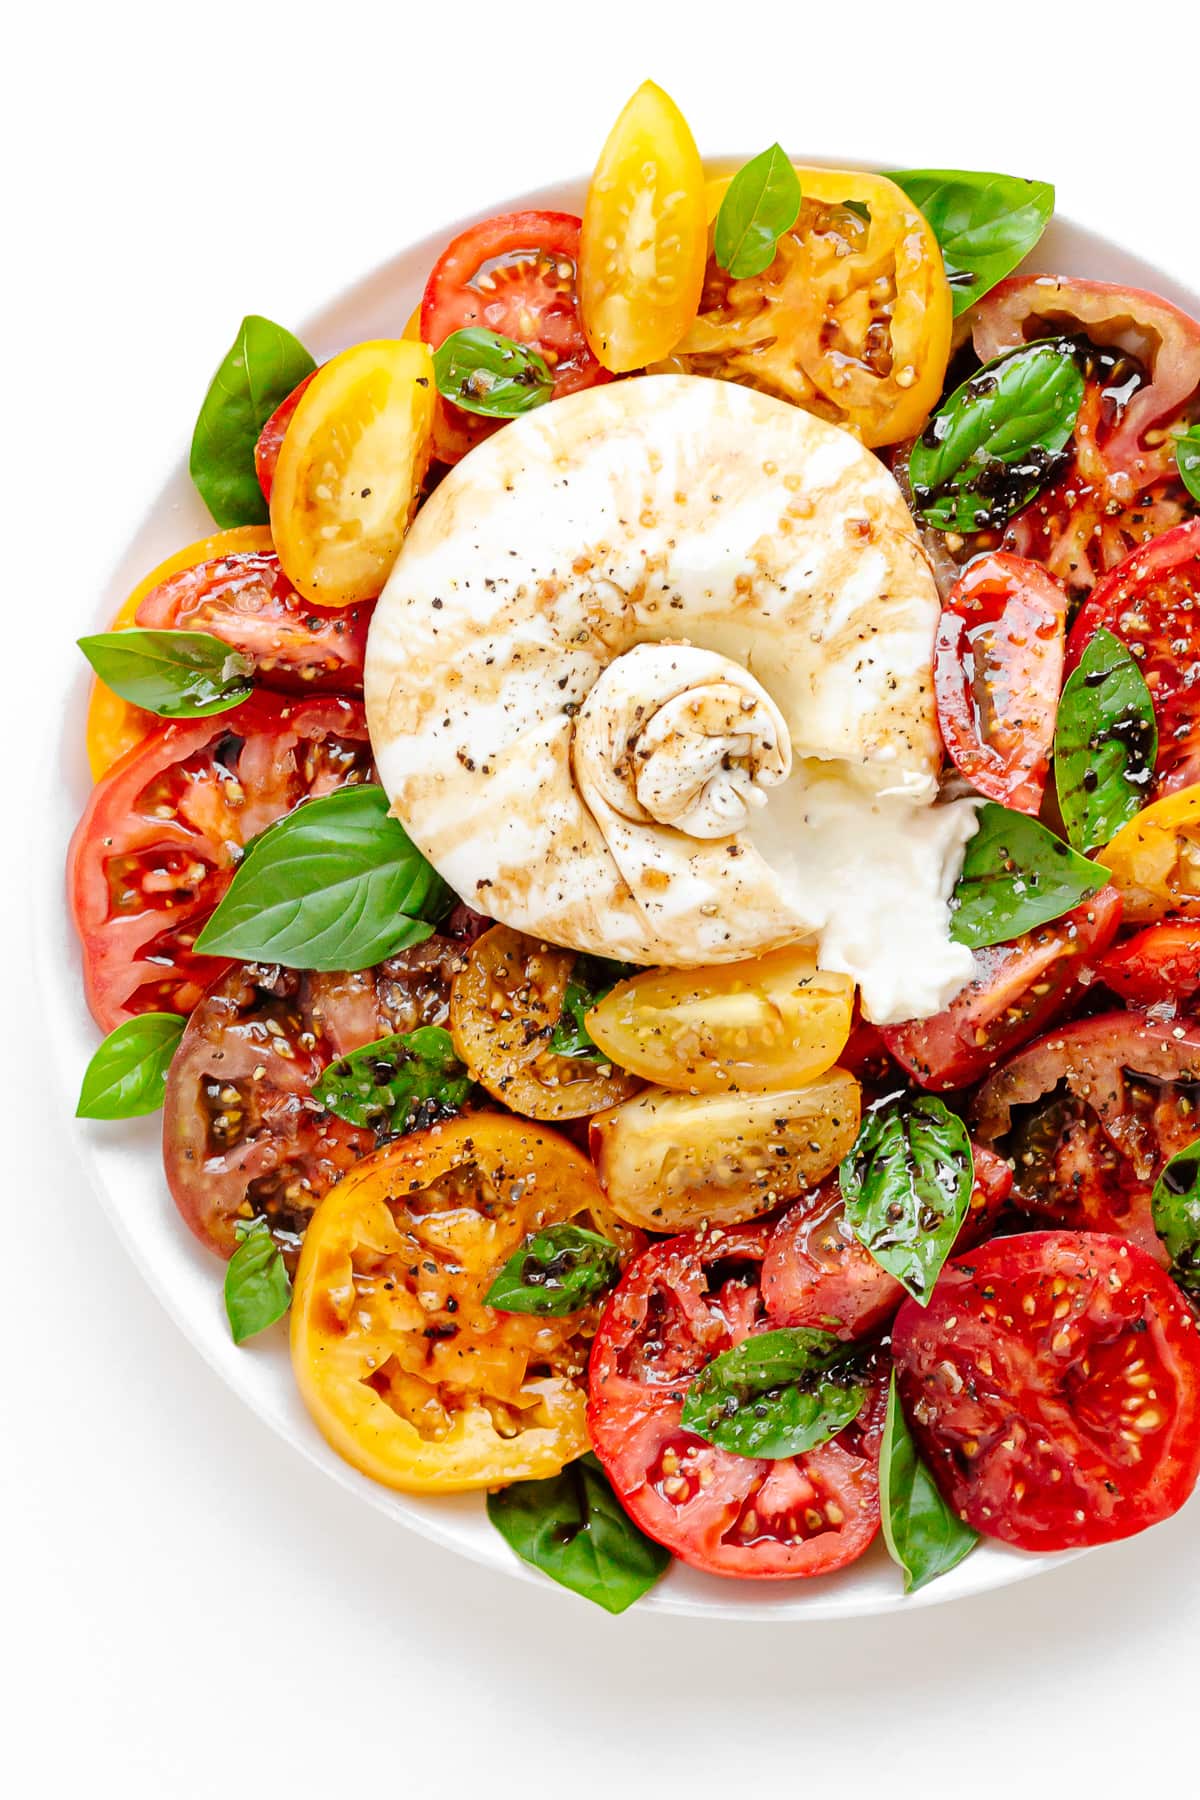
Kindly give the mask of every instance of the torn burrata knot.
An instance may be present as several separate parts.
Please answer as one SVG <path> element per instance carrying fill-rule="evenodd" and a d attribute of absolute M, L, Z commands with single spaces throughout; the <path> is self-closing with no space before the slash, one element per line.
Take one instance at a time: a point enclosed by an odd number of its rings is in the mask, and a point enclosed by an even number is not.
<path fill-rule="evenodd" d="M 805 937 L 818 942 L 821 965 L 858 980 L 867 1017 L 884 1023 L 937 1011 L 971 975 L 971 954 L 949 938 L 948 900 L 975 817 L 970 801 L 935 804 L 941 757 L 930 670 L 939 599 L 904 502 L 885 467 L 846 433 L 776 399 L 726 382 L 665 374 L 606 385 L 550 403 L 491 436 L 452 470 L 418 514 L 373 617 L 366 661 L 366 704 L 377 766 L 398 818 L 452 887 L 485 914 L 556 944 L 648 965 L 691 966 L 734 961 Z"/>

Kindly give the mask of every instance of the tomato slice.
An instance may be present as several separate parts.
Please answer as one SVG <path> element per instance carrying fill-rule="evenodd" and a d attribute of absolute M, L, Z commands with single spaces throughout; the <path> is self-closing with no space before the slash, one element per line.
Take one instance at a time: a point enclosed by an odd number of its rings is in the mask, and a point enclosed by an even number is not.
<path fill-rule="evenodd" d="M 1067 598 L 1063 588 L 1035 562 L 996 553 L 972 561 L 951 592 L 942 613 L 934 649 L 934 683 L 940 729 L 949 757 L 981 794 L 1010 807 L 1036 816 L 1040 807 L 1048 769 L 1062 679 Z"/>
<path fill-rule="evenodd" d="M 368 776 L 372 766 L 362 705 L 330 696 L 295 701 L 260 692 L 227 713 L 161 725 L 140 745 L 128 752 L 96 786 L 73 838 L 68 859 L 68 885 L 74 921 L 83 947 L 84 986 L 93 1017 L 105 1032 L 138 1013 L 155 1009 L 189 1013 L 208 984 L 227 966 L 224 959 L 195 955 L 193 942 L 230 883 L 243 844 L 301 800 Z"/>
<path fill-rule="evenodd" d="M 640 1527 L 683 1561 L 707 1573 L 738 1578 L 784 1579 L 823 1574 L 844 1566 L 863 1553 L 879 1529 L 878 1452 L 886 1397 L 881 1375 L 873 1374 L 868 1400 L 855 1423 L 806 1455 L 774 1461 L 737 1456 L 686 1432 L 679 1421 L 688 1384 L 714 1356 L 768 1327 L 758 1276 L 771 1227 L 761 1224 L 724 1231 L 694 1232 L 654 1245 L 629 1265 L 604 1314 L 590 1358 L 588 1420 L 593 1444 L 625 1509 Z"/>
<path fill-rule="evenodd" d="M 974 953 L 975 975 L 942 1013 L 880 1029 L 889 1052 L 923 1088 L 938 1092 L 966 1087 L 993 1069 L 1046 1026 L 1091 983 L 1097 958 L 1113 942 L 1122 917 L 1122 901 L 1115 888 L 1109 884 L 1068 914 L 1017 939 Z"/>
<path fill-rule="evenodd" d="M 1111 1236 L 1048 1232 L 998 1239 L 946 1266 L 925 1309 L 908 1300 L 899 1311 L 892 1338 L 900 1398 L 919 1446 L 950 1506 L 976 1530 L 1027 1550 L 1051 1551 L 1115 1541 L 1167 1518 L 1185 1502 L 1200 1473 L 1200 1341 L 1195 1320 L 1172 1281 L 1140 1249 Z"/>
<path fill-rule="evenodd" d="M 1200 786 L 1193 785 L 1164 795 L 1136 815 L 1111 841 L 1100 855 L 1122 897 L 1126 922 L 1142 924 L 1157 921 L 1174 912 L 1191 917 L 1200 913 Z"/>
<path fill-rule="evenodd" d="M 815 950 L 798 945 L 717 969 L 649 972 L 621 982 L 587 1014 L 587 1029 L 594 1040 L 616 1063 L 647 1080 L 692 1094 L 793 1088 L 823 1073 L 835 1063 L 849 1036 L 855 988 L 848 976 L 818 971 Z"/>
<path fill-rule="evenodd" d="M 579 271 L 580 310 L 587 339 L 597 360 L 609 371 L 629 372 L 669 353 L 695 318 L 703 284 L 707 247 L 707 214 L 704 170 L 692 134 L 681 112 L 662 89 L 648 80 L 636 91 L 619 116 L 601 152 L 588 189 L 582 226 Z"/>
<path fill-rule="evenodd" d="M 1122 999 L 1133 1006 L 1188 1005 L 1200 989 L 1200 921 L 1178 920 L 1151 926 L 1107 952 L 1097 965 L 1097 976 Z"/>
<path fill-rule="evenodd" d="M 456 330 L 479 326 L 532 347 L 543 357 L 552 373 L 555 398 L 610 379 L 590 349 L 579 314 L 577 289 L 581 220 L 573 214 L 528 210 L 493 217 L 469 227 L 449 244 L 430 273 L 420 306 L 419 337 L 435 350 Z M 439 397 L 434 424 L 433 453 L 438 461 L 453 463 L 504 422 L 471 414 Z"/>
<path fill-rule="evenodd" d="M 893 443 L 919 432 L 940 395 L 951 347 L 952 298 L 937 240 L 922 214 L 896 185 L 884 177 L 855 171 L 797 168 L 803 198 L 797 222 L 779 240 L 775 259 L 761 275 L 735 281 L 709 252 L 697 318 L 674 348 L 669 367 L 744 383 L 796 404 L 850 431 L 870 448 Z M 709 183 L 706 209 L 713 220 L 730 182 L 728 177 Z"/>
<path fill-rule="evenodd" d="M 291 1358 L 300 1394 L 333 1449 L 371 1479 L 401 1491 L 454 1492 L 553 1475 L 588 1447 L 583 1376 L 597 1305 L 563 1318 L 495 1312 L 484 1299 L 498 1271 L 530 1233 L 567 1220 L 603 1230 L 603 1204 L 587 1159 L 554 1133 L 499 1114 L 477 1114 L 398 1139 L 359 1163 L 326 1195 L 309 1222 L 299 1262 L 291 1313 Z"/>
<path fill-rule="evenodd" d="M 837 1179 L 833 1177 L 785 1211 L 772 1230 L 762 1268 L 761 1284 L 764 1302 L 773 1325 L 822 1329 L 847 1341 L 881 1332 L 904 1298 L 904 1287 L 877 1262 L 849 1227 Z M 955 1242 L 958 1250 L 968 1249 L 987 1237 L 1013 1186 L 1013 1172 L 1003 1158 L 979 1144 L 973 1146 L 975 1179 L 968 1211 Z"/>
<path fill-rule="evenodd" d="M 432 358 L 426 345 L 399 338 L 361 343 L 339 354 L 314 372 L 288 423 L 276 461 L 271 492 L 271 530 L 279 560 L 290 581 L 309 603 L 342 608 L 380 594 L 416 509 L 429 457 L 435 392 Z"/>
<path fill-rule="evenodd" d="M 270 501 L 275 471 L 284 436 L 299 403 L 315 374 L 315 370 L 306 375 L 270 416 L 261 431 L 255 446 L 254 456 L 257 479 L 265 500 Z"/>

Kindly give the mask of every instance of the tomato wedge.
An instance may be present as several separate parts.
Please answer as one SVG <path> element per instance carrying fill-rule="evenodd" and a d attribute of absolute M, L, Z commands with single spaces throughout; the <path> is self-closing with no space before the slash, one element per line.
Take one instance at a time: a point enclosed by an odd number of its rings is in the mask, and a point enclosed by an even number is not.
<path fill-rule="evenodd" d="M 1111 950 L 1097 964 L 1098 977 L 1128 1004 L 1140 1007 L 1189 1004 L 1200 989 L 1200 921 L 1176 920 L 1150 926 Z"/>
<path fill-rule="evenodd" d="M 1195 1319 L 1172 1281 L 1138 1248 L 1110 1236 L 1051 1232 L 997 1239 L 946 1266 L 925 1309 L 908 1300 L 900 1309 L 891 1336 L 900 1397 L 919 1447 L 951 1508 L 976 1530 L 1024 1549 L 1049 1551 L 1103 1543 L 1131 1535 L 1172 1515 L 1189 1496 L 1200 1473 L 1200 1340 Z"/>
<path fill-rule="evenodd" d="M 1170 914 L 1200 915 L 1200 786 L 1192 785 L 1161 796 L 1123 827 L 1100 854 L 1123 900 L 1126 922 L 1142 924 L 1159 920 Z"/>
<path fill-rule="evenodd" d="M 868 1399 L 854 1424 L 805 1455 L 774 1461 L 738 1456 L 708 1443 L 681 1427 L 680 1418 L 688 1384 L 714 1356 L 768 1327 L 758 1277 L 771 1226 L 760 1224 L 723 1231 L 691 1232 L 652 1246 L 630 1264 L 609 1303 L 595 1337 L 589 1367 L 588 1423 L 593 1445 L 625 1509 L 640 1527 L 685 1562 L 707 1573 L 738 1578 L 789 1579 L 828 1573 L 856 1559 L 868 1547 L 879 1526 L 878 1457 L 886 1395 L 880 1372 L 872 1372 Z"/>
<path fill-rule="evenodd" d="M 254 453 L 256 475 L 265 500 L 270 501 L 275 470 L 284 436 L 301 398 L 311 382 L 316 371 L 307 374 L 270 416 L 259 434 Z"/>
<path fill-rule="evenodd" d="M 942 613 L 934 650 L 934 683 L 940 729 L 949 757 L 980 793 L 1014 809 L 1037 816 L 1045 787 L 1062 679 L 1067 598 L 1063 588 L 1035 562 L 995 553 L 973 561 L 951 591 Z"/>

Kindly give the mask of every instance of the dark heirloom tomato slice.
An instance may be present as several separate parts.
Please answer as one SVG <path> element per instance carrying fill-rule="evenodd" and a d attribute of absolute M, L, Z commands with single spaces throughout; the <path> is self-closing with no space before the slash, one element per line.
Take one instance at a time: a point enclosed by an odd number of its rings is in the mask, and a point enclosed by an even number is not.
<path fill-rule="evenodd" d="M 899 1311 L 892 1338 L 900 1398 L 919 1446 L 950 1506 L 976 1530 L 1028 1550 L 1050 1551 L 1114 1541 L 1166 1519 L 1185 1502 L 1200 1472 L 1200 1347 L 1195 1319 L 1171 1280 L 1138 1247 L 1105 1235 L 1048 1232 L 998 1239 L 946 1266 L 924 1310 L 909 1300 Z"/>
<path fill-rule="evenodd" d="M 272 553 L 235 553 L 176 573 L 153 589 L 137 608 L 136 623 L 143 628 L 200 630 L 210 633 L 252 659 L 258 683 L 288 692 L 331 691 L 361 694 L 366 641 L 372 602 L 326 612 L 314 607 L 295 591 Z"/>
<path fill-rule="evenodd" d="M 576 281 L 581 220 L 572 214 L 544 211 L 525 211 L 493 217 L 468 228 L 449 244 L 429 275 L 420 310 L 421 339 L 436 350 L 454 331 L 479 326 L 533 347 L 543 357 L 554 376 L 553 396 L 558 397 L 612 378 L 591 353 L 578 312 Z M 503 422 L 471 414 L 442 400 L 435 413 L 434 457 L 453 463 Z"/>
<path fill-rule="evenodd" d="M 881 1332 L 905 1296 L 903 1286 L 876 1262 L 848 1225 L 836 1176 L 785 1210 L 771 1232 L 762 1269 L 761 1288 L 772 1325 L 823 1329 L 847 1340 Z M 956 1240 L 956 1249 L 968 1249 L 987 1236 L 1012 1187 L 1012 1170 L 1004 1159 L 980 1145 L 974 1145 L 975 1179 L 968 1212 Z"/>
<path fill-rule="evenodd" d="M 1067 599 L 1064 590 L 1039 565 L 1015 556 L 993 554 L 972 561 L 950 593 L 941 616 L 934 652 L 934 679 L 939 725 L 947 752 L 962 774 L 984 795 L 1017 810 L 1037 815 L 1045 786 L 1061 684 Z"/>
<path fill-rule="evenodd" d="M 962 1088 L 979 1079 L 1042 1029 L 1090 981 L 1093 961 L 1112 943 L 1120 922 L 1123 903 L 1111 884 L 1066 915 L 1015 940 L 974 953 L 975 975 L 943 1011 L 929 1018 L 882 1028 L 882 1037 L 890 1054 L 923 1088 L 938 1092 Z"/>
<path fill-rule="evenodd" d="M 1127 645 L 1138 662 L 1153 699 L 1159 738 L 1157 773 L 1160 792 L 1192 784 L 1200 774 L 1200 519 L 1179 526 L 1133 553 L 1098 584 L 1076 618 L 1067 646 L 1067 671 L 1075 667 L 1098 628 L 1105 627 Z"/>
<path fill-rule="evenodd" d="M 164 1103 L 163 1155 L 169 1187 L 185 1221 L 209 1247 L 228 1257 L 236 1247 L 235 1223 L 265 1216 L 279 1245 L 291 1256 L 297 1250 L 314 1205 L 353 1162 L 376 1146 L 375 1134 L 329 1115 L 312 1097 L 311 1089 L 329 1063 L 383 1036 L 447 1022 L 451 981 L 463 962 L 460 944 L 437 935 L 370 970 L 356 973 L 308 973 L 255 964 L 233 966 L 212 987 L 195 1008 L 171 1066 Z"/>
<path fill-rule="evenodd" d="M 371 760 L 362 705 L 333 696 L 294 700 L 259 692 L 237 708 L 213 717 L 164 724 L 124 756 L 94 788 L 68 852 L 68 886 L 74 922 L 82 943 L 85 992 L 92 1014 L 104 1032 L 139 1013 L 156 1010 L 190 1013 L 206 986 L 227 966 L 224 959 L 195 955 L 194 940 L 226 890 L 246 842 L 302 800 L 369 777 Z"/>
<path fill-rule="evenodd" d="M 713 1357 L 768 1326 L 759 1287 L 759 1271 L 771 1228 L 763 1223 L 682 1235 L 652 1246 L 628 1267 L 601 1320 L 590 1359 L 588 1421 L 592 1442 L 625 1508 L 639 1526 L 685 1562 L 711 1574 L 754 1579 L 787 1579 L 830 1572 L 861 1556 L 879 1529 L 878 1454 L 886 1399 L 881 1371 L 872 1371 L 869 1397 L 855 1423 L 806 1455 L 774 1461 L 740 1457 L 708 1443 L 681 1427 L 680 1416 L 688 1384 Z"/>
<path fill-rule="evenodd" d="M 1014 1203 L 1070 1227 L 1118 1233 L 1165 1264 L 1166 1256 L 1151 1217 L 1150 1199 L 1157 1176 L 1170 1157 L 1200 1136 L 1197 1086 L 1200 1082 L 1200 1033 L 1190 1025 L 1157 1023 L 1131 1013 L 1115 1012 L 1095 1016 L 1047 1034 L 990 1077 L 978 1091 L 973 1106 L 973 1133 L 987 1144 L 1004 1146 L 1015 1164 Z"/>
<path fill-rule="evenodd" d="M 284 436 L 301 398 L 317 371 L 313 369 L 279 405 L 262 428 L 255 446 L 254 456 L 257 479 L 264 498 L 269 502 L 271 495 L 275 470 Z"/>
<path fill-rule="evenodd" d="M 1140 1007 L 1171 1005 L 1188 1007 L 1200 987 L 1200 920 L 1184 919 L 1154 924 L 1107 952 L 1097 965 L 1097 977 L 1129 1004 Z"/>

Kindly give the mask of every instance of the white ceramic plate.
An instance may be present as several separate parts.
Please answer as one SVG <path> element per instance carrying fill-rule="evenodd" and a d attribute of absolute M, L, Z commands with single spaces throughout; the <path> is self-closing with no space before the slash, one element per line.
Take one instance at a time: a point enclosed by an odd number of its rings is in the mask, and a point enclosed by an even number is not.
<path fill-rule="evenodd" d="M 222 1305 L 221 1266 L 200 1246 L 176 1215 L 161 1172 L 157 1118 L 122 1124 L 79 1124 L 80 1149 L 97 1194 L 143 1276 L 193 1344 L 261 1419 L 330 1476 L 405 1526 L 478 1562 L 530 1581 L 543 1579 L 514 1557 L 487 1521 L 481 1495 L 424 1500 L 391 1493 L 360 1476 L 329 1449 L 308 1418 L 292 1382 L 283 1328 L 240 1350 L 230 1340 Z M 1036 1557 L 984 1543 L 954 1571 L 910 1599 L 902 1595 L 900 1576 L 879 1541 L 865 1557 L 838 1575 L 805 1582 L 752 1584 L 708 1578 L 677 1564 L 640 1606 L 651 1610 L 728 1619 L 827 1619 L 922 1606 L 1012 1583 L 1081 1553 Z M 88 684 L 81 660 L 63 709 L 64 730 L 49 756 L 41 813 L 39 904 L 34 911 L 39 984 L 63 1073 L 64 1091 L 73 1097 L 98 1035 L 82 999 L 78 949 L 62 899 L 65 849 L 90 787 L 80 728 Z M 400 334 L 422 291 L 428 269 L 461 222 L 406 250 L 349 289 L 303 326 L 299 334 L 319 362 L 351 342 Z M 117 570 L 73 623 L 80 632 L 104 628 L 136 581 L 170 553 L 214 529 L 181 463 L 151 505 Z M 1148 287 L 1200 315 L 1200 296 L 1167 273 L 1060 217 L 1053 222 L 1032 260 L 1039 269 Z M 584 183 L 574 181 L 515 198 L 508 208 L 551 207 L 580 212 Z"/>

